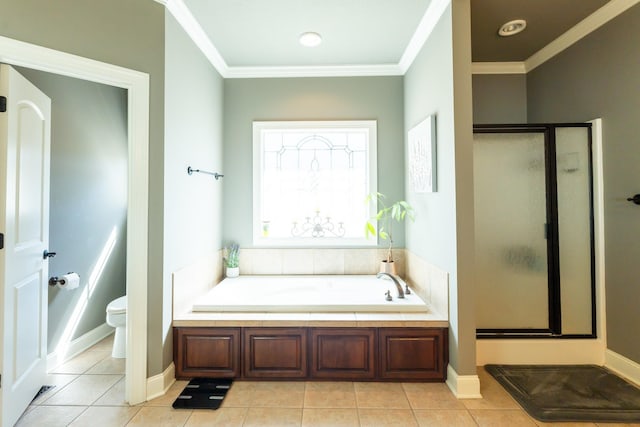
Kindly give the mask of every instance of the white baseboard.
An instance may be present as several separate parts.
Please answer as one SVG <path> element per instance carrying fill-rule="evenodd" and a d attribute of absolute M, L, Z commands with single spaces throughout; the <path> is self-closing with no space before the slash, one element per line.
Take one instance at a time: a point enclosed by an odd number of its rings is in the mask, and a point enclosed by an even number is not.
<path fill-rule="evenodd" d="M 173 361 L 166 370 L 162 373 L 149 378 L 147 378 L 147 401 L 158 397 L 164 395 L 171 386 L 175 381 L 175 366 Z"/>
<path fill-rule="evenodd" d="M 479 367 L 488 364 L 594 364 L 603 366 L 605 358 L 605 345 L 603 339 L 490 339 L 478 339 L 476 343 L 476 362 Z"/>
<path fill-rule="evenodd" d="M 448 365 L 447 370 L 447 379 L 446 384 L 458 399 L 475 398 L 481 398 L 480 387 L 480 381 L 478 375 L 467 375 L 461 376 L 453 369 L 451 365 Z"/>
<path fill-rule="evenodd" d="M 605 352 L 605 367 L 634 383 L 640 386 L 640 364 L 633 361 L 611 350 L 607 349 Z"/>
<path fill-rule="evenodd" d="M 113 333 L 114 333 L 114 328 L 104 323 L 99 326 L 77 338 L 72 341 L 63 349 L 56 349 L 47 355 L 47 371 L 51 371 L 72 358 L 88 349 Z"/>

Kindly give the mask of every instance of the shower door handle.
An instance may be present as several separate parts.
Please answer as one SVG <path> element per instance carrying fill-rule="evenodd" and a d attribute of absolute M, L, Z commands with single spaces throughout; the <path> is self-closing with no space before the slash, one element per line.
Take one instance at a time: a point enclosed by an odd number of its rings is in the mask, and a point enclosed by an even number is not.
<path fill-rule="evenodd" d="M 628 201 L 630 201 L 637 205 L 640 205 L 640 194 L 635 194 L 634 196 L 626 199 Z"/>

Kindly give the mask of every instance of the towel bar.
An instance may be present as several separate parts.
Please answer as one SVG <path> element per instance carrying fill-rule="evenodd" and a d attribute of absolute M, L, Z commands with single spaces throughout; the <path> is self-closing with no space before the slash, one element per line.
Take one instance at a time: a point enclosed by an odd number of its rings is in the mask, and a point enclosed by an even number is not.
<path fill-rule="evenodd" d="M 191 175 L 195 172 L 196 173 L 201 173 L 211 175 L 217 180 L 221 178 L 225 176 L 216 172 L 211 172 L 203 170 L 198 169 L 194 169 L 190 166 L 188 166 L 187 171 L 188 174 Z"/>

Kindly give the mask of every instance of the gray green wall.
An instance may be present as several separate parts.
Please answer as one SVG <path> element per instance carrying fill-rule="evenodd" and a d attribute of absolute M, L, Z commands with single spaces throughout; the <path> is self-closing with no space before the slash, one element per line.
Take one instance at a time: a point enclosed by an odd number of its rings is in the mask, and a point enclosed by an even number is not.
<path fill-rule="evenodd" d="M 475 74 L 472 79 L 473 87 L 473 124 L 504 124 L 527 123 L 527 79 L 526 74 L 497 74 L 493 75 L 483 74 Z"/>
<path fill-rule="evenodd" d="M 640 192 L 640 143 L 638 139 L 638 113 L 640 109 L 640 42 L 640 5 L 636 5 L 547 62 L 531 71 L 527 76 L 528 116 L 530 122 L 582 122 L 601 117 L 603 121 L 604 214 L 605 221 L 606 307 L 607 342 L 608 348 L 640 364 L 640 347 L 635 326 L 640 325 L 640 282 L 638 278 L 636 261 L 640 258 L 640 207 L 626 201 L 626 198 Z"/>
<path fill-rule="evenodd" d="M 187 167 L 221 172 L 223 167 L 222 148 L 223 80 L 171 15 L 166 15 L 165 85 L 164 216 L 164 262 L 163 291 L 157 302 L 163 306 L 163 321 L 162 336 L 153 336 L 154 341 L 162 338 L 163 342 L 150 342 L 149 349 L 156 352 L 163 346 L 164 350 L 162 368 L 166 368 L 173 361 L 171 328 L 172 320 L 172 290 L 171 273 L 193 263 L 202 257 L 214 255 L 221 248 L 222 204 L 222 191 L 223 181 L 216 181 L 211 176 L 199 174 L 187 175 Z"/>
<path fill-rule="evenodd" d="M 149 249 L 148 272 L 149 285 L 148 292 L 148 376 L 162 373 L 164 353 L 158 350 L 163 337 L 162 321 L 164 309 L 171 309 L 161 303 L 164 284 L 163 259 L 164 105 L 164 51 L 165 11 L 164 6 L 151 0 L 132 1 L 128 0 L 93 1 L 67 0 L 46 1 L 38 0 L 1 0 L 0 35 L 7 37 L 148 73 L 150 77 L 149 203 L 150 208 L 148 238 Z"/>
<path fill-rule="evenodd" d="M 235 241 L 244 247 L 252 246 L 252 121 L 257 120 L 359 120 L 372 119 L 377 120 L 378 172 L 378 191 L 387 195 L 390 200 L 404 198 L 403 95 L 403 77 L 337 77 L 328 78 L 227 79 L 224 83 L 225 90 L 224 97 L 224 185 L 223 208 L 224 225 L 223 238 L 224 242 Z M 404 238 L 394 238 L 396 246 L 404 247 Z M 402 230 L 393 236 L 402 236 Z"/>
<path fill-rule="evenodd" d="M 49 276 L 58 276 L 73 270 L 81 276 L 80 287 L 71 291 L 50 287 L 48 291 L 48 353 L 55 351 L 76 307 L 86 305 L 79 319 L 78 326 L 67 339 L 72 340 L 105 323 L 105 310 L 108 303 L 126 293 L 126 234 L 127 200 L 127 92 L 122 89 L 33 70 L 17 69 L 52 100 L 50 199 L 50 225 L 49 250 L 58 254 L 49 261 Z M 89 283 L 103 251 L 110 246 L 110 236 L 114 233 L 113 247 L 96 281 Z"/>
<path fill-rule="evenodd" d="M 454 0 L 443 15 L 405 76 L 405 105 L 404 109 L 405 133 L 429 115 L 436 114 L 437 140 L 437 192 L 417 195 L 407 188 L 407 199 L 416 209 L 416 221 L 407 225 L 407 238 L 406 247 L 421 258 L 449 273 L 450 363 L 457 373 L 463 375 L 475 375 L 475 325 L 473 301 L 473 197 L 471 111 L 470 32 L 469 0 Z"/>

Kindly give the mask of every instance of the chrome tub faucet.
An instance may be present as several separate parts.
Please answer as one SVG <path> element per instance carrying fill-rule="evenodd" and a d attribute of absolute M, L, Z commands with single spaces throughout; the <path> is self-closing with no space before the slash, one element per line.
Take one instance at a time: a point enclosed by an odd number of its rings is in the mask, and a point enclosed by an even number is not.
<path fill-rule="evenodd" d="M 398 292 L 398 296 L 397 298 L 401 299 L 405 298 L 405 293 L 402 287 L 402 286 L 396 277 L 388 273 L 384 272 L 379 272 L 376 277 L 378 278 L 387 277 L 391 279 L 394 283 L 396 286 Z"/>

